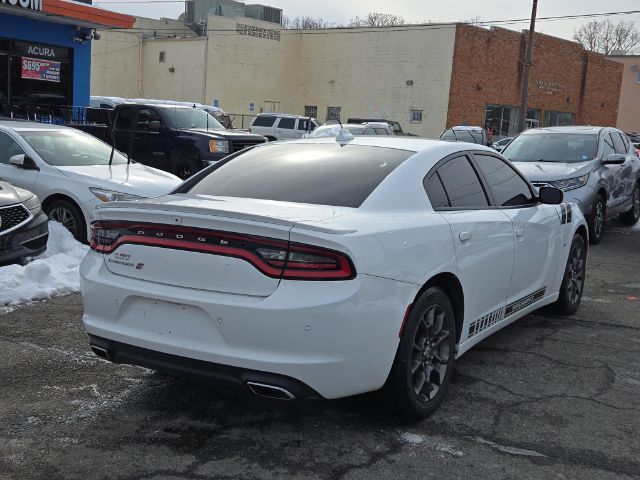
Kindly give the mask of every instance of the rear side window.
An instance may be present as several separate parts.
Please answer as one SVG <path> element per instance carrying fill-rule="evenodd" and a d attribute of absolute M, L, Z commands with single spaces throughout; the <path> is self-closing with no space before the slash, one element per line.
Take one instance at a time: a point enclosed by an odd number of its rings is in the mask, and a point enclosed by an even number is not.
<path fill-rule="evenodd" d="M 131 130 L 132 125 L 133 109 L 131 108 L 122 108 L 118 113 L 116 122 L 115 127 L 118 130 Z"/>
<path fill-rule="evenodd" d="M 295 118 L 280 118 L 277 128 L 288 129 L 294 130 L 295 126 L 296 120 Z"/>
<path fill-rule="evenodd" d="M 433 208 L 435 209 L 448 207 L 450 206 L 448 198 L 441 181 L 437 173 L 433 174 L 425 185 L 426 191 Z"/>
<path fill-rule="evenodd" d="M 258 116 L 254 121 L 252 125 L 252 126 L 259 127 L 272 127 L 276 121 L 276 117 L 274 116 Z"/>
<path fill-rule="evenodd" d="M 490 187 L 497 206 L 506 207 L 523 206 L 530 205 L 533 200 L 533 196 L 527 184 L 510 165 L 495 157 L 488 155 L 474 154 L 477 164 L 479 168 Z"/>
<path fill-rule="evenodd" d="M 457 157 L 448 161 L 437 170 L 443 185 L 450 201 L 451 207 L 468 208 L 487 207 L 489 203 L 479 179 L 473 168 L 466 157 Z"/>
<path fill-rule="evenodd" d="M 358 208 L 381 182 L 414 152 L 384 148 L 354 145 L 343 147 L 336 143 L 310 145 L 309 144 L 286 144 L 270 145 L 253 149 L 229 161 L 213 171 L 188 191 L 192 194 L 260 199 Z"/>
<path fill-rule="evenodd" d="M 390 135 L 389 131 L 383 128 L 376 128 L 375 131 L 377 135 Z"/>

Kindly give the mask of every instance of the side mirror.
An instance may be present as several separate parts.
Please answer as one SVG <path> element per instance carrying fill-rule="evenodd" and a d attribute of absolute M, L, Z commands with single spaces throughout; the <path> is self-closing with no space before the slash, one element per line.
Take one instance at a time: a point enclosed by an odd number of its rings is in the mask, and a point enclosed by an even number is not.
<path fill-rule="evenodd" d="M 160 132 L 161 128 L 162 128 L 161 123 L 160 121 L 150 121 L 148 125 L 148 131 L 151 132 Z"/>
<path fill-rule="evenodd" d="M 605 159 L 603 159 L 602 164 L 605 165 L 619 165 L 624 163 L 626 159 L 625 155 L 621 154 L 611 154 Z"/>
<path fill-rule="evenodd" d="M 23 169 L 30 170 L 39 170 L 33 159 L 25 154 L 19 154 L 13 156 L 9 158 L 9 163 Z"/>
<path fill-rule="evenodd" d="M 543 186 L 539 188 L 538 196 L 541 203 L 546 204 L 554 205 L 561 204 L 564 198 L 564 194 L 562 190 L 554 187 Z"/>

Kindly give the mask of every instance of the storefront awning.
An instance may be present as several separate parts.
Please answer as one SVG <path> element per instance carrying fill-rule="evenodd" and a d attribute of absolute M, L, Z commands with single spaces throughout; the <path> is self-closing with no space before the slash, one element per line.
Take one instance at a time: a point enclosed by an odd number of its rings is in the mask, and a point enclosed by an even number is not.
<path fill-rule="evenodd" d="M 24 16 L 45 21 L 62 24 L 75 25 L 86 28 L 98 28 L 102 29 L 115 28 L 132 28 L 135 22 L 135 17 L 110 11 L 87 4 L 70 0 L 0 0 L 0 13 Z"/>

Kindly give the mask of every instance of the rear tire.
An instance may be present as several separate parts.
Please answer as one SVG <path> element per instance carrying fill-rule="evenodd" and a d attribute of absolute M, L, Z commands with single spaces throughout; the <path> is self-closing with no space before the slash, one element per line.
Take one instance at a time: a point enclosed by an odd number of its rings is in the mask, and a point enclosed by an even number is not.
<path fill-rule="evenodd" d="M 57 222 L 61 224 L 70 231 L 77 241 L 87 244 L 87 238 L 86 225 L 83 214 L 78 207 L 69 201 L 60 199 L 61 200 L 55 200 L 46 206 L 45 211 L 49 218 L 49 219 Z"/>
<path fill-rule="evenodd" d="M 456 326 L 453 308 L 448 297 L 441 289 L 433 287 L 423 292 L 413 306 L 406 322 L 392 368 L 383 390 L 392 407 L 397 409 L 406 416 L 415 419 L 421 419 L 431 414 L 441 403 L 447 392 L 454 364 L 456 333 Z"/>
<path fill-rule="evenodd" d="M 628 226 L 632 226 L 636 224 L 640 218 L 640 183 L 636 183 L 632 195 L 632 206 L 630 210 L 619 215 L 619 219 L 621 223 Z"/>
<path fill-rule="evenodd" d="M 586 245 L 582 235 L 575 234 L 571 245 L 558 300 L 551 306 L 554 311 L 563 315 L 573 315 L 579 308 L 584 288 L 586 273 Z"/>
<path fill-rule="evenodd" d="M 599 244 L 602 239 L 605 228 L 606 212 L 606 199 L 602 194 L 598 194 L 592 208 L 591 213 L 587 222 L 589 231 L 589 244 Z"/>

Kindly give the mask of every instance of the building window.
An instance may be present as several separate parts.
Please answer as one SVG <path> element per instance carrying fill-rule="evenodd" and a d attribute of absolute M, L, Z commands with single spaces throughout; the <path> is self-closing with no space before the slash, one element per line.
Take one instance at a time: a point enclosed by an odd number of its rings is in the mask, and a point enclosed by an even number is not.
<path fill-rule="evenodd" d="M 410 122 L 413 123 L 421 123 L 423 118 L 423 110 L 413 109 L 410 112 Z"/>
<path fill-rule="evenodd" d="M 159 63 L 165 63 L 166 61 L 166 51 L 160 51 L 159 54 Z"/>
<path fill-rule="evenodd" d="M 317 118 L 318 108 L 317 106 L 305 106 L 304 109 L 304 116 L 306 117 L 310 117 Z"/>
<path fill-rule="evenodd" d="M 326 121 L 340 121 L 341 107 L 327 107 L 327 110 Z"/>
<path fill-rule="evenodd" d="M 491 132 L 493 141 L 497 141 L 501 138 L 509 137 L 515 135 L 517 131 L 517 111 L 516 107 L 497 105 L 486 105 L 485 109 L 484 128 Z"/>
<path fill-rule="evenodd" d="M 640 83 L 640 71 L 638 71 L 637 74 L 636 83 Z"/>
<path fill-rule="evenodd" d="M 569 112 L 545 111 L 544 124 L 545 127 L 558 126 L 570 126 L 574 124 L 574 114 Z"/>

